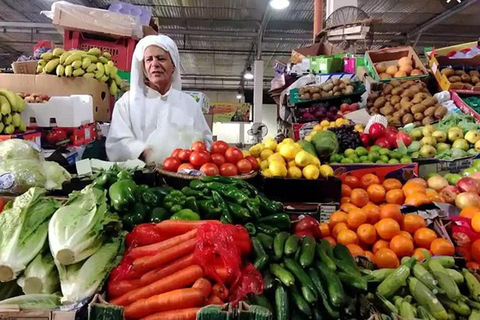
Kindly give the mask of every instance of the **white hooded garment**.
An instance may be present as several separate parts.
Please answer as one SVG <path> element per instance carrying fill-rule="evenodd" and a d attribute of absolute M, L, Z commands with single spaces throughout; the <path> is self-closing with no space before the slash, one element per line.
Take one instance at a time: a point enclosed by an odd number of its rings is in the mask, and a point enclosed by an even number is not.
<path fill-rule="evenodd" d="M 194 141 L 204 141 L 209 144 L 212 139 L 212 134 L 207 124 L 199 104 L 190 96 L 181 92 L 180 59 L 177 46 L 171 38 L 161 35 L 144 37 L 137 45 L 132 60 L 130 91 L 125 93 L 115 104 L 110 130 L 106 143 L 107 154 L 110 161 L 123 161 L 137 159 L 145 149 L 153 150 L 151 159 L 146 159 L 149 162 L 161 163 L 176 148 L 189 148 Z M 150 88 L 145 84 L 144 63 L 144 51 L 151 45 L 158 46 L 169 53 L 175 66 L 171 87 L 169 91 L 164 95 Z"/>

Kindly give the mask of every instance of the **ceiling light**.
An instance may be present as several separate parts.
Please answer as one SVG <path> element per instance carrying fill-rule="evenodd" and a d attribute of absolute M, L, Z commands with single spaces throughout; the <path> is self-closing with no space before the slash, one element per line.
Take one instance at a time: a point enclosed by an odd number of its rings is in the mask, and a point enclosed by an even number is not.
<path fill-rule="evenodd" d="M 237 91 L 237 96 L 235 97 L 239 100 L 241 100 L 243 97 L 243 88 L 241 87 L 239 87 Z"/>
<path fill-rule="evenodd" d="M 244 79 L 249 80 L 253 80 L 254 78 L 254 76 L 252 72 L 252 68 L 250 67 L 249 66 L 244 74 Z"/>
<path fill-rule="evenodd" d="M 271 0 L 270 2 L 270 6 L 275 9 L 280 10 L 282 10 L 286 8 L 290 5 L 290 1 L 288 0 Z"/>
<path fill-rule="evenodd" d="M 236 99 L 237 98 L 239 100 L 241 100 L 243 96 L 241 93 L 237 93 Z"/>

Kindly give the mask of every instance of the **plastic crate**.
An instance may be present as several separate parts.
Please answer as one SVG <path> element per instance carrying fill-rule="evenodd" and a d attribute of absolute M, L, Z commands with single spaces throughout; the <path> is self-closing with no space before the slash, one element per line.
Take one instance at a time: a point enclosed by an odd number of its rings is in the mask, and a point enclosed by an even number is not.
<path fill-rule="evenodd" d="M 116 39 L 101 35 L 66 29 L 64 30 L 64 50 L 78 49 L 87 51 L 92 48 L 98 48 L 103 51 L 109 52 L 111 55 L 111 59 L 119 70 L 130 71 L 131 69 L 131 63 L 134 51 L 137 41 L 131 38 L 124 37 Z"/>

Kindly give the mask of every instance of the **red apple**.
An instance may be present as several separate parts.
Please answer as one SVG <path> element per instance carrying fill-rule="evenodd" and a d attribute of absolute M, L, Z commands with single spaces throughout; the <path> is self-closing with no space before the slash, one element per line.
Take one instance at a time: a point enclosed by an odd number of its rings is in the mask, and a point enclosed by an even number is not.
<path fill-rule="evenodd" d="M 341 112 L 351 111 L 350 106 L 348 103 L 343 103 L 340 107 Z"/>
<path fill-rule="evenodd" d="M 458 189 L 462 192 L 474 192 L 478 194 L 480 191 L 480 184 L 477 180 L 470 177 L 465 177 L 461 179 L 460 179 L 457 184 Z"/>
<path fill-rule="evenodd" d="M 374 123 L 369 127 L 369 131 L 368 133 L 373 140 L 377 140 L 383 137 L 384 137 L 385 131 L 385 126 L 379 123 Z"/>
<path fill-rule="evenodd" d="M 411 144 L 412 140 L 409 134 L 402 132 L 398 132 L 396 136 L 395 143 L 395 147 L 398 147 L 398 140 L 402 140 L 403 144 L 407 147 Z"/>
<path fill-rule="evenodd" d="M 358 103 L 354 103 L 350 105 L 350 111 L 355 111 L 359 109 L 359 105 Z"/>
<path fill-rule="evenodd" d="M 387 149 L 391 147 L 391 146 L 388 140 L 384 137 L 382 138 L 380 138 L 375 141 L 375 145 L 377 145 L 383 148 L 387 148 Z"/>
<path fill-rule="evenodd" d="M 457 195 L 457 196 L 455 200 L 455 205 L 461 210 L 462 210 L 468 207 L 480 207 L 480 197 L 477 193 L 473 192 L 464 192 Z"/>
<path fill-rule="evenodd" d="M 440 195 L 444 198 L 446 203 L 454 204 L 455 202 L 455 200 L 458 194 L 460 194 L 460 191 L 457 187 L 453 186 L 446 186 L 440 193 Z"/>
<path fill-rule="evenodd" d="M 370 137 L 368 133 L 360 133 L 360 138 L 364 147 L 367 147 L 371 145 L 370 141 Z"/>
<path fill-rule="evenodd" d="M 429 178 L 427 182 L 428 187 L 438 192 L 439 192 L 449 185 L 447 181 L 444 177 L 440 176 L 434 176 L 430 178 Z"/>

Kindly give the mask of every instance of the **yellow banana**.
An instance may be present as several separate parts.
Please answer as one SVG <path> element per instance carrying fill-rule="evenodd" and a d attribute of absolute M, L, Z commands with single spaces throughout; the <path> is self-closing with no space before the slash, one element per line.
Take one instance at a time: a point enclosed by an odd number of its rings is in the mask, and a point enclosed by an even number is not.
<path fill-rule="evenodd" d="M 60 64 L 65 64 L 65 60 L 71 55 L 73 54 L 70 52 L 64 52 L 60 57 Z"/>
<path fill-rule="evenodd" d="M 81 60 L 82 58 L 82 56 L 78 53 L 74 53 L 76 54 L 72 54 L 66 58 L 65 63 L 65 65 L 71 65 L 74 61 Z"/>
<path fill-rule="evenodd" d="M 89 58 L 90 59 L 92 63 L 97 63 L 98 61 L 98 57 L 97 57 L 93 55 L 88 55 L 88 53 L 85 57 L 85 58 Z"/>
<path fill-rule="evenodd" d="M 64 75 L 65 73 L 65 67 L 63 65 L 59 64 L 56 69 L 56 75 L 60 77 Z"/>
<path fill-rule="evenodd" d="M 11 125 L 7 125 L 4 129 L 4 133 L 8 135 L 9 135 L 13 134 L 15 130 L 14 126 L 10 124 Z"/>
<path fill-rule="evenodd" d="M 54 55 L 52 56 L 59 57 L 66 51 L 64 49 L 60 48 L 55 48 L 52 53 Z"/>
<path fill-rule="evenodd" d="M 95 77 L 98 79 L 102 78 L 104 76 L 105 72 L 103 63 L 99 62 L 97 64 L 97 71 Z"/>
<path fill-rule="evenodd" d="M 91 73 L 97 70 L 97 65 L 94 63 L 91 64 L 91 65 L 87 67 L 86 71 L 87 73 Z"/>
<path fill-rule="evenodd" d="M 46 52 L 44 53 L 40 56 L 41 58 L 42 59 L 46 61 L 48 61 L 52 59 L 53 58 L 53 54 L 50 52 Z"/>
<path fill-rule="evenodd" d="M 42 67 L 46 65 L 46 61 L 42 59 L 41 58 L 38 62 L 38 65 L 41 65 Z"/>
<path fill-rule="evenodd" d="M 84 74 L 83 75 L 84 78 L 88 78 L 93 79 L 95 76 L 95 74 L 90 72 L 88 72 Z"/>
<path fill-rule="evenodd" d="M 71 65 L 67 65 L 65 68 L 65 76 L 70 77 L 72 75 L 73 71 L 73 67 Z"/>
<path fill-rule="evenodd" d="M 82 67 L 82 62 L 81 60 L 77 60 L 72 63 L 72 66 L 74 69 L 78 69 Z"/>
<path fill-rule="evenodd" d="M 14 127 L 18 127 L 19 126 L 21 121 L 21 117 L 19 113 L 13 113 L 12 116 L 12 123 Z"/>
<path fill-rule="evenodd" d="M 105 51 L 104 53 L 103 51 L 103 57 L 104 57 L 109 60 L 111 59 L 111 54 L 110 53 Z"/>
<path fill-rule="evenodd" d="M 104 69 L 105 75 L 110 75 L 111 68 L 108 64 L 104 64 Z"/>
<path fill-rule="evenodd" d="M 56 68 L 59 63 L 59 59 L 57 58 L 51 60 L 46 64 L 44 69 L 46 73 L 52 73 Z"/>
<path fill-rule="evenodd" d="M 108 63 L 108 59 L 104 58 L 106 57 L 101 56 L 97 59 L 104 64 L 107 64 Z"/>
<path fill-rule="evenodd" d="M 99 79 L 100 81 L 106 83 L 108 81 L 109 77 L 106 75 L 105 75 Z"/>
<path fill-rule="evenodd" d="M 19 105 L 19 100 L 21 100 L 23 101 L 18 95 L 11 91 L 7 89 L 0 89 L 0 95 L 4 96 L 8 101 L 12 110 L 14 111 L 18 111 Z"/>
<path fill-rule="evenodd" d="M 110 85 L 109 87 L 111 95 L 116 96 L 118 92 L 118 88 L 116 82 L 112 79 L 111 83 L 110 81 Z"/>
<path fill-rule="evenodd" d="M 42 73 L 43 71 L 44 66 L 43 66 L 39 64 L 40 65 L 37 65 L 36 71 L 37 75 L 38 73 Z"/>
<path fill-rule="evenodd" d="M 80 76 L 81 76 L 86 73 L 85 72 L 83 69 L 77 69 L 73 71 L 73 76 L 77 77 Z"/>
<path fill-rule="evenodd" d="M 6 115 L 11 113 L 11 107 L 9 102 L 5 96 L 1 95 L 0 96 L 0 114 L 2 115 Z"/>
<path fill-rule="evenodd" d="M 12 122 L 12 115 L 10 114 L 6 114 L 8 115 L 3 116 L 3 123 L 6 125 L 10 125 Z"/>
<path fill-rule="evenodd" d="M 113 78 L 117 86 L 117 87 L 121 88 L 123 84 L 122 80 L 118 74 L 115 74 Z"/>
<path fill-rule="evenodd" d="M 82 68 L 85 69 L 87 69 L 92 63 L 91 59 L 87 57 L 86 57 L 84 58 L 83 59 L 82 64 Z"/>
<path fill-rule="evenodd" d="M 92 55 L 98 57 L 102 54 L 101 50 L 97 48 L 92 48 L 90 49 L 89 49 L 87 53 L 88 55 Z"/>
<path fill-rule="evenodd" d="M 20 125 L 18 127 L 19 131 L 24 132 L 26 131 L 26 125 L 23 121 L 22 119 L 20 122 Z"/>

